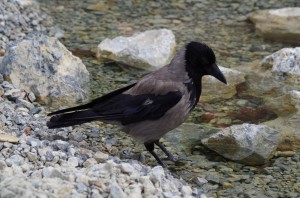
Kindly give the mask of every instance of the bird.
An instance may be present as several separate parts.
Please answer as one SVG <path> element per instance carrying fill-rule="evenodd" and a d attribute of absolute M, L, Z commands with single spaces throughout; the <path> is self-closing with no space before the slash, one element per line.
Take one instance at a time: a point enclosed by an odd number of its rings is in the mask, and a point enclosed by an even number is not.
<path fill-rule="evenodd" d="M 168 132 L 178 127 L 185 121 L 197 104 L 200 98 L 201 92 L 202 77 L 209 74 L 225 84 L 228 84 L 225 77 L 216 63 L 216 57 L 212 49 L 206 44 L 202 42 L 191 41 L 182 48 L 178 50 L 170 63 L 151 73 L 144 76 L 135 83 L 129 85 L 111 92 L 101 97 L 97 98 L 86 104 L 53 112 L 47 115 L 52 116 L 47 123 L 49 129 L 79 125 L 87 122 L 96 121 L 101 121 L 105 123 L 114 124 L 119 126 L 120 130 L 128 134 L 138 141 L 144 144 L 145 147 L 162 167 L 166 166 L 154 150 L 155 144 L 167 155 L 167 159 L 175 161 L 176 159 L 159 140 Z"/>

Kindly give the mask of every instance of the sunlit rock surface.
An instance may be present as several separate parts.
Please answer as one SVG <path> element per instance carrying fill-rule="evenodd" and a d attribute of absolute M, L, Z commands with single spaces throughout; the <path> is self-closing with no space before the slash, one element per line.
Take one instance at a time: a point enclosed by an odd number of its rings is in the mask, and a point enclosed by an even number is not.
<path fill-rule="evenodd" d="M 106 39 L 101 42 L 98 46 L 98 55 L 104 58 L 110 59 L 120 63 L 140 69 L 155 70 L 169 63 L 174 56 L 176 44 L 175 37 L 172 31 L 167 29 L 161 29 L 157 30 L 149 30 L 144 32 L 138 33 L 130 37 L 119 36 L 113 39 Z"/>
<path fill-rule="evenodd" d="M 72 105 L 87 101 L 89 97 L 89 74 L 85 66 L 80 59 L 74 56 L 55 38 L 37 34 L 26 38 L 23 40 L 11 43 L 8 48 L 0 66 L 0 73 L 2 73 L 4 77 L 11 81 L 16 88 L 25 90 L 28 93 L 33 92 L 39 102 L 53 106 Z"/>
<path fill-rule="evenodd" d="M 266 126 L 261 125 L 247 124 L 243 124 L 241 125 L 234 125 L 230 127 L 224 129 L 215 134 L 214 134 L 207 138 L 202 139 L 202 143 L 212 150 L 229 159 L 238 161 L 245 164 L 250 165 L 260 165 L 266 163 L 273 155 L 279 143 L 281 136 L 280 132 Z"/>
<path fill-rule="evenodd" d="M 256 12 L 250 15 L 250 19 L 255 25 L 257 32 L 265 38 L 275 40 L 286 42 L 295 43 L 300 43 L 300 7 L 294 7 L 292 8 L 286 8 L 271 10 L 264 10 Z"/>
<path fill-rule="evenodd" d="M 255 96 L 266 97 L 267 102 L 271 109 L 280 115 L 288 113 L 292 110 L 289 98 L 289 92 L 293 90 L 300 91 L 300 48 L 298 47 L 296 48 L 284 48 L 278 51 L 271 55 L 264 58 L 260 63 L 256 62 L 248 68 L 244 68 L 243 72 L 247 73 L 247 79 L 248 93 Z"/>
<path fill-rule="evenodd" d="M 299 111 L 300 97 L 300 48 L 296 48 L 284 48 L 266 57 L 260 62 L 255 62 L 250 66 L 241 68 L 241 70 L 247 74 L 246 76 L 247 94 L 250 95 L 263 98 L 265 102 L 266 107 L 274 112 L 279 116 L 277 119 L 263 123 L 281 132 L 283 137 L 278 148 L 280 150 L 300 150 L 300 124 L 299 126 L 300 115 Z"/>
<path fill-rule="evenodd" d="M 202 80 L 202 93 L 200 99 L 203 102 L 210 102 L 214 100 L 227 99 L 232 97 L 237 93 L 236 86 L 244 82 L 245 82 L 245 74 L 241 72 L 231 69 L 223 67 L 220 67 L 221 70 L 226 78 L 227 82 L 227 85 L 226 85 L 218 80 L 214 77 L 210 76 L 204 76 Z"/>

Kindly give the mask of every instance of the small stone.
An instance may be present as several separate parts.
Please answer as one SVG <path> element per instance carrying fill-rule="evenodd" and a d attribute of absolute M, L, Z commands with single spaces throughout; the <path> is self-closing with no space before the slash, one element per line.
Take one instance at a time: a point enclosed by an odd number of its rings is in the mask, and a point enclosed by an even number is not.
<path fill-rule="evenodd" d="M 28 98 L 30 102 L 34 102 L 36 99 L 36 98 L 33 92 L 30 92 L 27 97 L 28 97 Z"/>
<path fill-rule="evenodd" d="M 161 184 L 162 178 L 165 177 L 165 173 L 163 168 L 161 166 L 157 166 L 153 168 L 152 169 L 150 174 L 151 176 L 151 180 L 155 181 L 153 182 L 159 182 L 157 183 Z"/>
<path fill-rule="evenodd" d="M 236 187 L 234 185 L 230 183 L 225 182 L 223 183 L 222 184 L 222 185 L 224 189 L 232 188 Z"/>
<path fill-rule="evenodd" d="M 80 182 L 76 184 L 76 187 L 77 191 L 81 193 L 87 191 L 87 186 Z"/>
<path fill-rule="evenodd" d="M 64 180 L 68 180 L 68 177 L 67 177 L 61 172 L 57 169 L 52 167 L 44 167 L 42 170 L 43 177 L 55 178 L 59 178 Z"/>
<path fill-rule="evenodd" d="M 7 198 L 16 197 L 16 193 L 8 189 L 4 188 L 2 189 L 1 189 L 0 193 L 0 197 Z"/>
<path fill-rule="evenodd" d="M 6 162 L 2 160 L 0 160 L 0 171 L 1 171 L 5 168 L 7 167 Z"/>
<path fill-rule="evenodd" d="M 114 198 L 125 198 L 127 197 L 123 190 L 122 189 L 118 184 L 119 183 L 113 182 L 110 189 L 110 193 L 109 197 Z"/>
<path fill-rule="evenodd" d="M 86 160 L 83 164 L 84 167 L 88 167 L 91 166 L 98 163 L 97 162 L 94 158 L 90 158 Z"/>
<path fill-rule="evenodd" d="M 201 186 L 209 182 L 206 180 L 207 179 L 196 177 L 198 178 L 194 178 L 193 180 L 197 185 Z"/>
<path fill-rule="evenodd" d="M 94 156 L 94 158 L 98 163 L 102 163 L 106 161 L 108 159 L 109 155 L 100 151 L 97 151 Z"/>
<path fill-rule="evenodd" d="M 66 151 L 68 149 L 69 145 L 69 143 L 65 141 L 59 140 L 55 140 L 55 144 L 58 148 L 59 149 L 63 151 Z"/>
<path fill-rule="evenodd" d="M 67 162 L 70 167 L 77 167 L 79 163 L 79 161 L 77 157 L 71 157 L 67 160 L 69 161 Z"/>
<path fill-rule="evenodd" d="M 52 151 L 47 151 L 45 156 L 47 161 L 52 161 L 54 159 L 54 155 Z"/>
<path fill-rule="evenodd" d="M 20 166 L 21 165 L 24 163 L 24 158 L 19 155 L 14 155 L 10 157 L 10 159 L 12 162 L 12 163 Z"/>
<path fill-rule="evenodd" d="M 30 109 L 34 108 L 34 105 L 31 103 L 25 100 L 17 98 L 16 100 L 16 104 L 19 106 L 22 106 L 26 108 Z"/>
<path fill-rule="evenodd" d="M 184 197 L 187 197 L 192 196 L 193 191 L 192 190 L 190 186 L 183 186 L 181 189 L 181 191 Z"/>
<path fill-rule="evenodd" d="M 121 163 L 120 167 L 121 167 L 122 172 L 130 174 L 134 172 L 134 167 L 127 163 Z"/>
<path fill-rule="evenodd" d="M 275 154 L 276 157 L 291 157 L 295 155 L 297 153 L 293 151 L 276 151 Z"/>
<path fill-rule="evenodd" d="M 28 160 L 32 162 L 35 162 L 36 161 L 38 157 L 36 153 L 28 152 L 27 155 Z"/>

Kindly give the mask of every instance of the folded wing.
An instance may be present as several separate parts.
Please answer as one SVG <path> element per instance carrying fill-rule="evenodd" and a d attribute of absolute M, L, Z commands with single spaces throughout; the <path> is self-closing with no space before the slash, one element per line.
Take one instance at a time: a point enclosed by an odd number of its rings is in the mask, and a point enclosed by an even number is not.
<path fill-rule="evenodd" d="M 154 120 L 158 119 L 164 115 L 167 111 L 178 103 L 182 96 L 182 94 L 178 91 L 174 91 L 164 94 L 166 95 L 146 94 L 137 95 L 123 94 L 119 94 L 108 96 L 106 95 L 91 102 L 91 103 L 77 107 L 52 113 L 51 115 L 56 114 L 60 115 L 53 116 L 47 124 L 48 128 L 55 128 L 80 124 L 96 120 L 111 122 L 117 122 L 123 125 L 129 124 L 146 120 Z"/>

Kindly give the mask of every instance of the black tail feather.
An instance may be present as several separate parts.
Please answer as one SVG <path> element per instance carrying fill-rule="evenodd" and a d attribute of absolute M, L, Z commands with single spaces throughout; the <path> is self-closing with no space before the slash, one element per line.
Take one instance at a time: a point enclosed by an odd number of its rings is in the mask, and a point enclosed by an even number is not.
<path fill-rule="evenodd" d="M 101 119 L 101 117 L 100 116 L 95 114 L 92 110 L 83 110 L 85 111 L 80 111 L 69 113 L 58 115 L 53 116 L 49 119 L 51 120 L 47 122 L 47 127 L 51 129 L 56 128 L 72 126 L 81 124 L 92 121 Z"/>

